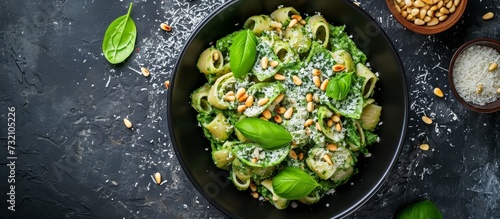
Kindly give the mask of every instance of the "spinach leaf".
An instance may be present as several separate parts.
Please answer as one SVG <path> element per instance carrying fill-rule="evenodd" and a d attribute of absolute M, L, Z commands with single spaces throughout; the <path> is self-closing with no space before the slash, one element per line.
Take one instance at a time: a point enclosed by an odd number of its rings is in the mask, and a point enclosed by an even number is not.
<path fill-rule="evenodd" d="M 235 124 L 235 128 L 240 131 L 243 136 L 249 139 L 258 144 L 263 148 L 268 150 L 280 148 L 288 143 L 292 140 L 292 136 L 287 130 L 280 126 L 274 123 L 270 122 L 257 118 L 246 118 L 241 120 Z"/>
<path fill-rule="evenodd" d="M 296 200 L 304 197 L 311 193 L 316 187 L 320 186 L 313 177 L 308 174 L 300 169 L 288 166 L 278 173 L 272 180 L 273 189 L 276 194 L 281 197 L 290 200 Z"/>
<path fill-rule="evenodd" d="M 108 27 L 105 33 L 102 46 L 102 50 L 105 57 L 110 63 L 115 64 L 123 62 L 133 51 L 134 49 L 137 32 L 135 24 L 130 16 L 130 14 L 132 7 L 132 3 L 130 3 L 129 9 L 126 15 L 121 16 L 114 20 Z"/>
<path fill-rule="evenodd" d="M 401 211 L 397 218 L 398 219 L 441 219 L 443 218 L 439 210 L 431 201 L 427 200 L 424 201 L 420 202 L 419 202 L 406 207 Z"/>
<path fill-rule="evenodd" d="M 351 87 L 352 77 L 352 73 L 340 73 L 333 78 L 328 82 L 326 92 L 326 96 L 330 97 L 336 100 L 340 100 L 344 99 L 347 95 Z"/>
<path fill-rule="evenodd" d="M 246 75 L 252 68 L 255 62 L 256 58 L 256 48 L 257 40 L 254 33 L 250 30 L 246 30 L 244 31 L 240 31 L 233 39 L 232 45 L 230 47 L 230 67 L 232 71 L 235 78 L 240 78 Z"/>

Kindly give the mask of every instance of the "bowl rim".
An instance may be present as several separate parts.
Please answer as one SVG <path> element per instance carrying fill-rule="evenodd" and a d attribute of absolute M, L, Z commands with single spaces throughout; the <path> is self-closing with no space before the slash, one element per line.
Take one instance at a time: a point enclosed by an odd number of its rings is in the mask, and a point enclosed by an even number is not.
<path fill-rule="evenodd" d="M 488 103 L 483 106 L 467 102 L 460 96 L 456 90 L 454 83 L 453 76 L 453 71 L 456 60 L 461 54 L 465 49 L 471 46 L 478 45 L 486 46 L 492 48 L 496 50 L 500 53 L 500 42 L 494 39 L 488 38 L 478 38 L 468 41 L 463 44 L 457 49 L 453 55 L 449 65 L 448 72 L 448 82 L 455 97 L 464 107 L 472 111 L 480 113 L 492 113 L 496 112 L 500 110 L 500 97 L 495 101 Z M 494 45 L 498 46 L 498 49 L 491 46 L 489 45 Z"/>
<path fill-rule="evenodd" d="M 401 130 L 401 134 L 397 140 L 397 147 L 393 157 L 390 160 L 388 168 L 384 171 L 382 175 L 372 188 L 356 202 L 353 205 L 333 216 L 343 218 L 353 213 L 362 206 L 385 184 L 396 165 L 397 160 L 398 160 L 405 142 L 408 125 L 409 115 L 409 103 L 408 86 L 404 66 L 398 53 L 395 46 L 381 26 L 376 22 L 374 18 L 361 8 L 349 0 L 340 0 L 349 5 L 361 15 L 366 17 L 370 21 L 377 24 L 381 31 L 383 39 L 387 42 L 391 49 L 391 53 L 399 64 L 398 69 L 402 76 L 401 82 L 403 86 L 403 104 L 404 110 Z M 204 191 L 202 187 L 195 179 L 191 172 L 187 170 L 187 165 L 181 154 L 173 129 L 172 118 L 172 106 L 173 92 L 169 90 L 167 97 L 167 115 L 170 140 L 175 152 L 177 158 L 183 170 L 190 182 L 203 197 L 212 205 L 222 213 L 232 218 L 239 218 L 240 216 L 232 213 L 216 202 Z M 186 50 L 196 37 L 204 26 L 219 13 L 242 0 L 229 0 L 213 11 L 197 24 L 187 41 L 184 44 L 175 64 L 171 78 L 171 84 L 175 86 L 175 80 L 181 61 L 186 54 Z"/>
<path fill-rule="evenodd" d="M 433 26 L 420 26 L 413 23 L 405 19 L 397 10 L 394 5 L 394 0 L 386 0 L 386 4 L 389 10 L 395 19 L 402 25 L 406 28 L 414 32 L 425 35 L 430 35 L 439 33 L 444 31 L 448 29 L 457 23 L 461 18 L 467 6 L 468 0 L 461 0 L 460 5 L 456 9 L 456 11 L 451 14 L 448 18 L 437 25 Z"/>

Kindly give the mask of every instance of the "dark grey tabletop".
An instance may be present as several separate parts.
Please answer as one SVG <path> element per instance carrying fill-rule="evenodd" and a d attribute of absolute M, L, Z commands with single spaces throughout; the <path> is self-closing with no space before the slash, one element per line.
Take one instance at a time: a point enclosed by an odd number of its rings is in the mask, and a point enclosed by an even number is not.
<path fill-rule="evenodd" d="M 117 66 L 110 65 L 101 54 L 102 38 L 108 24 L 117 17 L 126 13 L 127 1 L 78 1 L 72 0 L 33 1 L 3 0 L 0 4 L 0 125 L 0 182 L 1 192 L 0 218 L 226 218 L 223 214 L 213 207 L 196 191 L 183 172 L 170 143 L 166 119 L 166 99 L 168 90 L 162 84 L 171 77 L 174 62 L 181 49 L 198 22 L 215 9 L 224 4 L 225 0 L 196 0 L 191 2 L 179 0 L 134 0 L 133 15 L 138 31 L 135 51 L 125 64 Z M 463 43 L 474 38 L 485 37 L 500 39 L 500 4 L 497 0 L 470 1 L 463 17 L 455 26 L 443 33 L 430 36 L 419 35 L 405 29 L 391 16 L 384 2 L 380 0 L 360 0 L 361 6 L 381 25 L 395 45 L 405 66 L 410 98 L 410 118 L 407 136 L 399 161 L 384 186 L 363 206 L 348 218 L 391 218 L 403 207 L 418 200 L 429 199 L 435 202 L 446 218 L 500 218 L 500 184 L 499 177 L 500 113 L 478 114 L 467 110 L 456 101 L 448 85 L 447 68 L 454 51 Z M 151 176 L 156 172 L 160 172 L 166 182 L 157 186 Z M 161 31 L 159 26 L 162 21 L 172 25 L 173 32 Z M 122 121 L 126 116 L 134 123 L 134 129 L 125 129 Z M 493 20 L 483 21 L 480 16 L 489 11 L 496 13 Z M 420 119 L 424 114 L 434 119 L 433 125 L 425 125 Z M 434 87 L 441 87 L 445 98 L 437 98 L 432 91 Z M 151 73 L 149 79 L 140 75 L 140 67 L 147 67 Z M 423 152 L 417 146 L 422 143 L 428 143 L 431 149 Z M 15 136 L 15 147 L 7 148 L 11 136 Z M 9 125 L 15 115 L 15 129 Z M 15 212 L 9 209 L 14 199 Z"/>

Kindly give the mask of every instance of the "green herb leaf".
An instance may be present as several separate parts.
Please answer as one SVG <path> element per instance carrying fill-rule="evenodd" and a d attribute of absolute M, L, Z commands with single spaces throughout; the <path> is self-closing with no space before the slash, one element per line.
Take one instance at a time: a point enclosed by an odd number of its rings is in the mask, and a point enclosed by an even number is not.
<path fill-rule="evenodd" d="M 279 196 L 286 199 L 291 200 L 296 200 L 304 197 L 311 193 L 319 185 L 314 178 L 305 172 L 298 168 L 290 167 L 286 167 L 274 177 L 273 176 L 272 183 L 274 192 Z"/>
<path fill-rule="evenodd" d="M 263 148 L 268 150 L 280 148 L 288 143 L 292 140 L 292 136 L 287 130 L 280 126 L 274 123 L 270 122 L 257 118 L 246 118 L 241 120 L 235 124 L 235 128 L 240 131 L 243 136 L 249 139 L 258 144 Z"/>
<path fill-rule="evenodd" d="M 102 50 L 106 59 L 113 64 L 121 63 L 132 53 L 134 49 L 137 32 L 135 24 L 130 16 L 130 14 L 132 7 L 132 3 L 130 3 L 129 9 L 127 14 L 119 17 L 112 22 L 108 27 L 105 33 L 102 46 Z"/>
<path fill-rule="evenodd" d="M 240 78 L 246 75 L 252 68 L 255 62 L 256 58 L 256 48 L 257 40 L 254 33 L 250 30 L 244 30 L 246 31 L 241 31 L 233 38 L 233 42 L 230 48 L 230 67 L 232 71 L 235 78 Z"/>
<path fill-rule="evenodd" d="M 419 202 L 406 207 L 400 213 L 397 218 L 398 219 L 441 219 L 443 218 L 439 210 L 431 201 L 427 200 L 424 201 L 420 202 Z"/>
<path fill-rule="evenodd" d="M 330 97 L 336 100 L 340 100 L 344 99 L 347 95 L 351 87 L 352 77 L 352 73 L 340 73 L 329 81 L 327 85 L 326 94 L 326 96 Z"/>

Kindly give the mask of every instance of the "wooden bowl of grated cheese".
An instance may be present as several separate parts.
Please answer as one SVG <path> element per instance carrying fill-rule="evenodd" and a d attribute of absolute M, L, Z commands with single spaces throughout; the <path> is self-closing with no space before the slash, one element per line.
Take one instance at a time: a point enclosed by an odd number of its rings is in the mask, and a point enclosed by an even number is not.
<path fill-rule="evenodd" d="M 466 108 L 473 111 L 483 113 L 492 113 L 500 110 L 500 42 L 492 39 L 484 38 L 480 38 L 467 42 L 457 49 L 452 58 L 449 68 L 449 82 L 455 97 Z"/>

